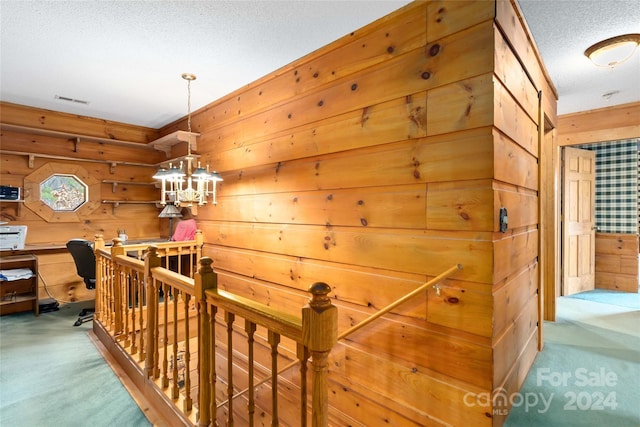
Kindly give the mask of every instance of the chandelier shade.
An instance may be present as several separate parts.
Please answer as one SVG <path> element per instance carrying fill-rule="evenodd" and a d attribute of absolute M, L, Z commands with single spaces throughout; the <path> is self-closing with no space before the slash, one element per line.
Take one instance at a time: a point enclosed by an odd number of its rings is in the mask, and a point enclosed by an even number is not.
<path fill-rule="evenodd" d="M 188 94 L 188 109 L 187 122 L 188 126 L 187 151 L 187 156 L 180 160 L 179 165 L 169 164 L 168 168 L 160 167 L 153 177 L 161 182 L 161 204 L 173 203 L 177 206 L 185 205 L 190 207 L 196 204 L 200 206 L 206 205 L 211 196 L 213 204 L 217 204 L 216 193 L 216 183 L 224 180 L 218 173 L 209 171 L 209 165 L 202 167 L 199 161 L 194 170 L 194 162 L 196 158 L 191 152 L 193 134 L 191 130 L 191 94 L 190 83 L 197 78 L 194 74 L 184 73 L 181 78 L 187 80 Z"/>

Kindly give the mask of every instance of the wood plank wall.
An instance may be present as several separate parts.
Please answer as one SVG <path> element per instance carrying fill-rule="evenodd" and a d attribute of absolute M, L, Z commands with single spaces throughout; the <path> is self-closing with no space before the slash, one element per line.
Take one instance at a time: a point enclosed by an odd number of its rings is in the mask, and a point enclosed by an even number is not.
<path fill-rule="evenodd" d="M 567 146 L 599 142 L 636 138 L 640 138 L 640 101 L 626 104 L 605 108 L 563 115 L 558 118 L 558 146 Z"/>
<path fill-rule="evenodd" d="M 464 269 L 442 284 L 439 294 L 434 288 L 339 343 L 331 355 L 331 425 L 502 425 L 509 408 L 479 405 L 478 397 L 497 390 L 518 391 L 537 353 L 539 264 L 539 145 L 540 104 L 550 122 L 555 122 L 555 95 L 516 3 L 486 1 L 417 1 L 193 113 L 192 128 L 201 134 L 197 150 L 226 180 L 219 185 L 219 204 L 198 210 L 198 221 L 205 238 L 205 254 L 212 257 L 223 288 L 296 314 L 307 301 L 307 286 L 319 280 L 331 284 L 342 331 L 457 263 Z M 55 229 L 25 208 L 21 221 L 29 223 L 31 243 L 113 233 L 126 220 L 146 218 L 127 227 L 131 239 L 158 232 L 157 209 L 142 205 L 126 205 L 115 211 L 104 205 L 78 223 Z M 3 150 L 29 149 L 91 160 L 144 159 L 136 147 L 118 148 L 103 143 L 81 144 L 78 154 L 69 140 L 3 130 Z M 80 125 L 57 113 L 25 114 L 15 107 L 8 117 L 3 103 L 3 123 L 46 128 L 142 142 L 154 139 L 158 132 L 89 120 Z M 32 170 L 24 156 L 2 155 L 2 180 L 15 186 Z M 115 174 L 120 180 L 145 181 L 150 177 L 147 167 L 116 166 Z M 113 178 L 108 163 L 81 163 L 100 180 Z M 118 186 L 116 197 L 152 197 L 144 187 Z M 183 119 L 158 130 L 161 136 L 186 127 Z M 509 211 L 509 229 L 500 233 L 499 208 Z M 295 355 L 295 348 L 284 342 L 283 355 Z M 102 184 L 103 199 L 113 188 Z M 35 157 L 36 168 L 49 161 Z"/>
<path fill-rule="evenodd" d="M 596 288 L 607 289 L 637 293 L 638 291 L 639 258 L 638 254 L 639 250 L 638 235 L 636 234 L 596 233 L 595 248 L 595 276 Z"/>
<path fill-rule="evenodd" d="M 201 134 L 198 153 L 225 177 L 219 188 L 218 205 L 199 210 L 198 220 L 205 237 L 205 254 L 213 258 L 222 288 L 295 313 L 306 301 L 306 287 L 318 280 L 332 285 L 334 302 L 339 308 L 340 330 L 345 330 L 454 264 L 461 263 L 464 269 L 442 285 L 439 296 L 433 289 L 339 343 L 331 357 L 332 425 L 501 425 L 509 409 L 478 405 L 467 398 L 499 389 L 518 391 L 537 353 L 539 265 L 538 168 L 539 91 L 548 116 L 555 122 L 555 96 L 516 5 L 507 1 L 489 2 L 430 1 L 413 3 L 193 113 L 192 127 Z M 499 207 L 507 207 L 510 228 L 504 234 L 499 232 Z M 162 135 L 185 127 L 182 120 L 161 129 Z"/>
<path fill-rule="evenodd" d="M 157 218 L 159 210 L 154 204 L 125 204 L 114 210 L 112 204 L 101 204 L 101 200 L 146 201 L 159 200 L 158 190 L 152 185 L 140 185 L 128 183 L 149 183 L 156 168 L 151 165 L 164 159 L 164 154 L 144 147 L 147 142 L 158 137 L 158 130 L 21 106 L 3 102 L 0 107 L 3 128 L 1 133 L 0 184 L 25 188 L 25 178 L 44 170 L 66 172 L 70 169 L 81 168 L 91 177 L 99 181 L 99 194 L 90 193 L 90 198 L 98 201 L 95 209 L 89 212 L 80 210 L 76 220 L 50 222 L 36 212 L 41 209 L 40 204 L 0 202 L 0 219 L 11 225 L 28 225 L 26 244 L 37 246 L 63 245 L 71 238 L 94 239 L 95 234 L 103 234 L 107 238 L 116 237 L 117 228 L 125 228 L 131 240 L 159 236 L 165 226 L 168 235 L 168 225 Z M 39 297 L 44 298 L 53 297 L 60 302 L 89 300 L 93 298 L 93 291 L 86 290 L 83 281 L 77 276 L 73 260 L 69 254 L 63 252 L 39 255 Z M 133 144 L 122 145 L 94 141 L 89 137 L 128 141 Z M 75 138 L 59 135 L 54 132 L 73 133 L 83 136 L 77 144 Z M 123 181 L 116 186 L 105 181 Z M 29 154 L 34 156 L 30 165 Z M 149 163 L 148 167 L 136 164 Z M 37 206 L 35 211 L 27 206 Z"/>

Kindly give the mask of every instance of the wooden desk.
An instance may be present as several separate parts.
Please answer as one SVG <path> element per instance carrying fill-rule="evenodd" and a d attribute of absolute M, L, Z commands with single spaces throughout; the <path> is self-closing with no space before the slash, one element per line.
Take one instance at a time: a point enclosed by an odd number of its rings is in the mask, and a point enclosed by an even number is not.
<path fill-rule="evenodd" d="M 17 255 L 41 255 L 68 252 L 65 244 L 39 244 L 35 245 L 25 245 L 24 249 L 18 250 L 4 250 L 0 251 L 0 257 L 3 257 Z"/>

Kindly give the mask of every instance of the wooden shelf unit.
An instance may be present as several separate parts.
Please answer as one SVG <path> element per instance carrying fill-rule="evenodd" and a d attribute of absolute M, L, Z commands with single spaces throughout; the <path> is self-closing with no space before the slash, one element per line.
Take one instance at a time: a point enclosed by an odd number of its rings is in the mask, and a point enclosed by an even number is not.
<path fill-rule="evenodd" d="M 0 204 L 7 203 L 9 204 L 6 206 L 11 206 L 15 208 L 15 212 L 17 217 L 21 217 L 22 215 L 22 207 L 24 203 L 24 200 L 20 199 L 21 200 L 0 200 Z"/>
<path fill-rule="evenodd" d="M 0 281 L 0 315 L 29 311 L 33 311 L 36 316 L 39 316 L 38 288 L 38 276 L 37 257 L 34 255 L 18 255 L 6 256 L 0 255 L 0 270 L 6 270 L 28 268 L 33 272 L 33 276 L 29 278 L 10 281 Z"/>

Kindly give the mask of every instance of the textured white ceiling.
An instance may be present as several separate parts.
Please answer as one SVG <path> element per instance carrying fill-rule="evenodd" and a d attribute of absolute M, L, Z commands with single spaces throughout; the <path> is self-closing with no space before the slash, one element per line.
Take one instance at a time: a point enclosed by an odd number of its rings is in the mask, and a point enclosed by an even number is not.
<path fill-rule="evenodd" d="M 584 51 L 590 46 L 604 39 L 628 33 L 640 33 L 640 0 L 560 0 L 556 1 L 520 0 L 519 2 L 550 76 L 559 94 L 558 109 L 559 114 L 588 110 L 632 102 L 640 101 L 640 49 L 631 60 L 612 69 L 595 67 L 584 55 Z"/>
<path fill-rule="evenodd" d="M 8 102 L 157 128 L 184 116 L 187 110 L 186 83 L 180 76 L 183 72 L 195 73 L 198 78 L 192 85 L 192 110 L 199 108 L 405 5 L 408 1 L 140 1 L 28 1 L 0 0 L 1 37 L 0 52 L 0 99 Z M 553 80 L 560 93 L 559 113 L 567 113 L 640 100 L 640 53 L 630 62 L 612 70 L 594 68 L 582 54 L 586 47 L 598 40 L 625 32 L 640 32 L 640 0 L 572 1 L 521 0 L 521 6 Z M 56 96 L 88 101 L 88 105 L 59 100 Z M 604 92 L 620 91 L 608 99 L 601 97 Z"/>

